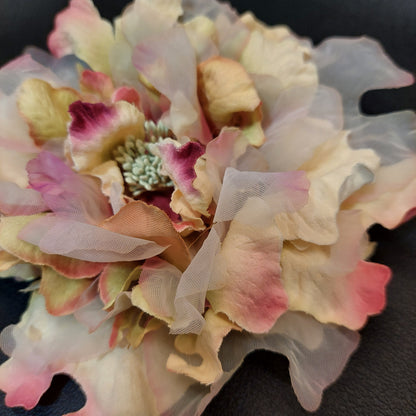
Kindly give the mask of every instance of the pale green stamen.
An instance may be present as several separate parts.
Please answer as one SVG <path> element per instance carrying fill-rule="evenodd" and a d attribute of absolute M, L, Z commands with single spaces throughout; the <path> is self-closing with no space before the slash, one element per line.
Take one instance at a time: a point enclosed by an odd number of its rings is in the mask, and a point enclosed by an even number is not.
<path fill-rule="evenodd" d="M 145 141 L 128 137 L 123 145 L 118 146 L 114 153 L 115 160 L 120 164 L 124 178 L 129 190 L 133 196 L 137 196 L 146 191 L 151 191 L 162 190 L 169 187 L 173 187 L 173 183 L 169 176 L 161 174 L 162 162 L 161 158 L 153 153 L 150 145 L 159 142 L 168 137 L 170 131 L 161 123 L 156 124 L 151 121 L 146 121 L 144 126 L 145 128 Z"/>

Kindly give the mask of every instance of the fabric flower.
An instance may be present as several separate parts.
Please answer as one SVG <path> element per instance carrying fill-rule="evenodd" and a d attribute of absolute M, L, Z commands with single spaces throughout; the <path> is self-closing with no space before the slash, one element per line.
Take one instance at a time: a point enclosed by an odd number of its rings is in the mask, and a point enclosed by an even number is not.
<path fill-rule="evenodd" d="M 135 0 L 112 24 L 101 17 L 91 0 L 73 0 L 57 17 L 48 44 L 53 58 L 35 49 L 0 69 L 0 146 L 8 148 L 0 153 L 0 274 L 32 281 L 30 303 L 20 322 L 3 330 L 0 344 L 9 358 L 0 368 L 0 388 L 6 392 L 6 405 L 34 408 L 56 373 L 67 373 L 79 383 L 86 396 L 86 406 L 70 415 L 199 415 L 250 352 L 262 347 L 288 356 L 293 387 L 302 406 L 311 412 L 319 407 L 323 389 L 337 378 L 360 340 L 356 331 L 385 307 L 385 288 L 391 276 L 389 267 L 369 261 L 373 247 L 366 230 L 375 223 L 394 228 L 413 215 L 416 204 L 414 159 L 415 117 L 410 111 L 373 117 L 361 115 L 358 105 L 361 95 L 370 89 L 400 87 L 412 83 L 412 77 L 394 65 L 375 41 L 368 39 L 331 39 L 314 48 L 284 27 L 267 27 L 248 13 L 240 17 L 228 6 L 212 0 Z"/>

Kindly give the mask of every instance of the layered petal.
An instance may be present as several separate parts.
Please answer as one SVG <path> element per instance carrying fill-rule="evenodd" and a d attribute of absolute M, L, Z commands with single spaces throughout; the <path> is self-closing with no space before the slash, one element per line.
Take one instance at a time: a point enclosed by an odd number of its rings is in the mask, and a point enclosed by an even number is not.
<path fill-rule="evenodd" d="M 307 312 L 323 323 L 332 322 L 353 329 L 360 329 L 365 323 L 368 316 L 381 312 L 385 304 L 385 288 L 390 278 L 391 273 L 389 267 L 379 264 L 366 262 L 361 260 L 367 253 L 366 237 L 360 219 L 360 212 L 344 211 L 339 214 L 338 221 L 339 237 L 336 243 L 330 246 L 320 246 L 312 244 L 303 244 L 300 250 L 295 244 L 286 243 L 282 251 L 282 281 L 289 300 L 289 309 Z"/>
<path fill-rule="evenodd" d="M 23 189 L 14 183 L 13 182 L 0 182 L 0 212 L 6 215 L 32 215 L 47 211 L 48 208 L 39 192 L 33 189 Z"/>
<path fill-rule="evenodd" d="M 37 265 L 51 266 L 54 270 L 70 278 L 83 278 L 96 276 L 103 269 L 103 263 L 82 261 L 73 258 L 52 254 L 48 254 L 35 245 L 22 240 L 19 236 L 23 229 L 40 219 L 45 218 L 41 216 L 35 215 L 33 216 L 3 217 L 0 222 L 0 246 L 6 251 L 24 261 Z M 58 241 L 62 241 L 63 234 L 59 234 Z"/>
<path fill-rule="evenodd" d="M 7 327 L 2 333 L 1 338 L 2 350 L 12 357 L 0 367 L 0 388 L 6 392 L 6 405 L 11 406 L 22 406 L 27 409 L 34 408 L 41 396 L 48 388 L 53 376 L 65 370 L 67 366 L 99 356 L 109 350 L 108 341 L 111 329 L 111 321 L 106 322 L 96 331 L 90 334 L 87 328 L 80 324 L 71 316 L 54 317 L 46 311 L 43 297 L 35 293 L 32 297 L 28 308 L 19 324 Z"/>
<path fill-rule="evenodd" d="M 188 265 L 190 261 L 190 257 L 188 249 L 183 239 L 175 230 L 169 217 L 160 209 L 140 201 L 134 201 L 121 208 L 117 214 L 105 221 L 102 225 L 103 229 L 114 232 L 137 239 L 146 239 L 149 243 L 154 242 L 154 245 L 166 247 L 166 249 L 160 256 L 182 270 L 184 270 Z"/>
<path fill-rule="evenodd" d="M 111 24 L 107 21 L 101 18 L 98 11 L 90 0 L 71 0 L 69 7 L 57 15 L 55 22 L 55 27 L 48 39 L 48 47 L 55 56 L 60 57 L 70 54 L 73 54 L 87 63 L 93 70 L 105 73 L 110 74 L 109 62 L 108 57 L 109 50 L 114 42 L 114 37 Z"/>
<path fill-rule="evenodd" d="M 25 247 L 30 243 L 29 247 L 33 250 L 32 245 L 35 245 L 35 253 L 42 251 L 39 255 L 41 260 L 46 258 L 50 263 L 53 259 L 54 264 L 49 264 L 62 274 L 67 275 L 60 266 L 55 264 L 62 256 L 66 259 L 64 263 L 84 265 L 95 271 L 94 276 L 103 270 L 104 263 L 142 260 L 160 254 L 165 248 L 148 239 L 137 238 L 114 231 L 109 230 L 102 227 L 56 216 L 45 216 L 31 221 L 30 217 L 28 221 L 11 219 L 10 226 L 17 224 L 23 228 L 19 233 L 19 237 L 23 240 L 19 244 Z M 83 276 L 79 271 L 80 277 L 88 277 L 93 275 Z M 17 218 L 27 218 L 25 217 L 13 217 Z"/>
<path fill-rule="evenodd" d="M 199 104 L 197 94 L 196 61 L 195 54 L 184 29 L 177 27 L 147 40 L 136 47 L 133 56 L 133 63 L 140 72 L 156 89 L 170 100 L 171 105 L 168 113 L 164 117 L 164 121 L 178 137 L 185 136 L 198 139 L 202 143 L 207 143 L 211 138 L 211 134 L 207 126 Z"/>
<path fill-rule="evenodd" d="M 223 316 L 213 313 L 212 310 L 208 310 L 205 315 L 206 324 L 200 335 L 190 334 L 176 335 L 174 347 L 186 357 L 173 353 L 169 357 L 167 363 L 167 369 L 174 372 L 187 375 L 195 379 L 204 384 L 211 384 L 220 378 L 222 374 L 222 370 L 221 363 L 218 357 L 218 352 L 225 336 L 233 329 L 239 329 Z M 200 365 L 193 365 L 192 362 L 186 362 L 194 355 L 199 356 L 201 361 Z"/>
<path fill-rule="evenodd" d="M 311 159 L 300 167 L 305 170 L 310 181 L 309 198 L 308 203 L 297 212 L 287 214 L 283 213 L 276 216 L 275 221 L 286 240 L 300 239 L 317 244 L 327 245 L 336 242 L 338 237 L 336 218 L 341 203 L 354 192 L 373 180 L 375 171 L 379 163 L 379 159 L 373 151 L 368 149 L 353 150 L 348 146 L 346 132 L 341 132 L 338 136 L 318 147 Z"/>

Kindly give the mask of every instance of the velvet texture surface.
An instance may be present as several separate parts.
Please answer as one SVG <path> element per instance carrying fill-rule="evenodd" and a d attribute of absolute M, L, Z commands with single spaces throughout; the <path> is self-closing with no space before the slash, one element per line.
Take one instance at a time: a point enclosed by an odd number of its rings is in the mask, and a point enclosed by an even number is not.
<path fill-rule="evenodd" d="M 321 407 L 315 414 L 319 416 L 344 415 L 380 415 L 387 416 L 416 415 L 416 275 L 416 219 L 390 232 L 378 226 L 371 230 L 370 235 L 379 245 L 372 260 L 392 267 L 393 278 L 388 288 L 386 309 L 382 315 L 371 318 L 363 330 L 360 346 L 347 365 L 340 379 L 325 391 Z M 250 10 L 261 20 L 269 24 L 285 24 L 300 36 L 311 38 L 315 45 L 330 36 L 355 36 L 366 35 L 377 39 L 396 63 L 412 73 L 416 74 L 416 2 L 412 0 L 352 0 L 348 2 L 329 0 L 286 0 L 272 1 L 234 0 L 230 3 L 240 12 Z M 293 416 L 308 414 L 298 403 L 291 387 L 286 358 L 269 352 L 256 352 L 248 356 L 242 366 L 205 410 L 204 416 L 224 415 Z M 2 0 L 0 19 L 1 65 L 20 54 L 26 45 L 35 45 L 45 48 L 46 37 L 52 28 L 54 15 L 68 4 L 66 0 Z M 76 385 L 64 376 L 56 376 L 49 390 L 36 408 L 28 412 L 20 408 L 12 409 L 5 407 L 2 396 L 0 415 L 31 415 L 36 416 L 59 415 L 80 409 L 84 401 L 83 395 Z M 374 114 L 416 108 L 416 85 L 398 90 L 368 92 L 362 100 L 362 112 Z M 26 305 L 27 295 L 17 292 L 26 285 L 8 280 L 0 280 L 0 328 L 17 322 Z M 117 15 L 128 2 L 124 0 L 98 0 L 94 2 L 103 16 L 110 19 Z"/>

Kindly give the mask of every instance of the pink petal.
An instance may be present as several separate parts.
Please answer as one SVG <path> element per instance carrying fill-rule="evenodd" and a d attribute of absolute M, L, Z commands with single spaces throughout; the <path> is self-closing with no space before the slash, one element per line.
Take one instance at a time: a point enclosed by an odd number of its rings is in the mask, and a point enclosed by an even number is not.
<path fill-rule="evenodd" d="M 225 313 L 231 321 L 235 322 L 244 329 L 253 333 L 263 333 L 268 331 L 274 324 L 279 316 L 286 311 L 288 304 L 288 299 L 282 284 L 280 276 L 280 252 L 282 244 L 279 231 L 272 222 L 269 227 L 256 227 L 244 225 L 234 219 L 223 242 L 219 256 L 216 260 L 219 264 L 215 277 L 215 290 L 208 292 L 207 297 L 214 311 Z M 259 208 L 253 215 L 265 215 Z"/>
<path fill-rule="evenodd" d="M 69 216 L 92 223 L 96 223 L 100 222 L 111 215 L 112 213 L 108 200 L 101 192 L 101 184 L 95 177 L 76 174 L 61 159 L 48 152 L 42 152 L 28 163 L 27 168 L 30 184 L 33 189 L 39 192 L 50 209 L 59 214 Z"/>
<path fill-rule="evenodd" d="M 66 366 L 98 356 L 109 350 L 108 342 L 112 322 L 108 321 L 93 333 L 89 333 L 87 328 L 77 322 L 72 316 L 54 317 L 46 311 L 42 295 L 33 294 L 27 311 L 23 316 L 20 323 L 8 328 L 2 332 L 1 345 L 15 345 L 10 352 L 11 358 L 0 367 L 0 389 L 6 392 L 6 403 L 10 406 L 22 405 L 28 409 L 33 408 L 37 403 L 40 397 L 48 387 L 54 374 L 65 371 Z"/>
<path fill-rule="evenodd" d="M 69 111 L 72 117 L 72 121 L 69 126 L 69 149 L 71 153 L 71 157 L 77 171 L 89 172 L 98 167 L 102 164 L 112 159 L 112 150 L 117 148 L 118 145 L 123 144 L 128 136 L 138 139 L 144 139 L 144 115 L 133 105 L 125 101 L 117 101 L 112 106 L 107 106 L 102 103 L 94 103 L 94 104 L 77 101 L 69 106 Z"/>
<path fill-rule="evenodd" d="M 115 90 L 112 96 L 112 101 L 114 102 L 122 100 L 126 101 L 134 105 L 138 108 L 140 108 L 140 96 L 138 92 L 133 88 L 126 87 L 122 86 L 124 87 L 120 87 Z"/>

